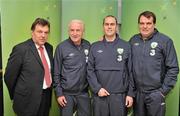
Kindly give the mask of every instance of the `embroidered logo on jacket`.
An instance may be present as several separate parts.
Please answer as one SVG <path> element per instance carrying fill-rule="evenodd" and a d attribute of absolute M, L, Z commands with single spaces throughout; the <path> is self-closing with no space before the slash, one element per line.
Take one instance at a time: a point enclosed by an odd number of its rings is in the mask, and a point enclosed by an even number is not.
<path fill-rule="evenodd" d="M 71 53 L 67 56 L 71 57 L 75 55 L 74 53 Z"/>
<path fill-rule="evenodd" d="M 139 43 L 134 43 L 135 46 L 139 46 Z"/>
<path fill-rule="evenodd" d="M 96 52 L 101 53 L 103 52 L 103 50 L 99 50 Z"/>
<path fill-rule="evenodd" d="M 89 54 L 89 50 L 88 49 L 84 49 L 84 52 L 86 56 Z"/>
<path fill-rule="evenodd" d="M 88 49 L 84 49 L 84 51 L 86 58 L 86 64 L 88 62 L 88 58 L 89 50 Z"/>
<path fill-rule="evenodd" d="M 122 54 L 124 51 L 124 49 L 122 48 L 117 48 L 117 50 L 118 54 Z"/>
<path fill-rule="evenodd" d="M 117 61 L 120 62 L 122 61 L 122 55 L 124 51 L 124 49 L 122 48 L 117 48 L 117 54 L 118 52 Z"/>
<path fill-rule="evenodd" d="M 157 42 L 152 42 L 151 45 L 150 55 L 153 56 L 156 54 L 155 48 L 159 45 L 158 44 Z"/>
<path fill-rule="evenodd" d="M 151 45 L 152 50 L 153 49 L 157 47 L 158 43 L 156 42 L 152 42 Z"/>

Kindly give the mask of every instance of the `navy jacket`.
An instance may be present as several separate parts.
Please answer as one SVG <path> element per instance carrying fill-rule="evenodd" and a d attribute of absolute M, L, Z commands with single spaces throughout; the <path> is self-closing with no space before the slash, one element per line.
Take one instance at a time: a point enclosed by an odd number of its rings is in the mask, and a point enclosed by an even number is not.
<path fill-rule="evenodd" d="M 179 71 L 178 64 L 178 62 L 176 52 L 174 47 L 173 42 L 170 38 L 165 35 L 161 33 L 159 33 L 155 28 L 155 31 L 151 37 L 144 41 L 141 37 L 141 35 L 139 34 L 133 36 L 130 40 L 130 42 L 132 46 L 132 54 L 133 70 L 133 74 L 135 79 L 137 90 L 140 91 L 147 92 L 155 90 L 159 90 L 165 95 L 170 91 L 175 84 L 177 80 L 177 76 Z"/>
<path fill-rule="evenodd" d="M 58 45 L 55 52 L 54 61 L 54 85 L 57 96 L 61 96 L 66 94 L 71 95 L 76 95 L 80 93 L 80 92 L 87 91 L 88 84 L 87 81 L 87 72 L 86 70 L 88 57 L 90 44 L 89 42 L 83 39 L 80 46 L 75 46 L 71 40 L 69 38 Z"/>
<path fill-rule="evenodd" d="M 89 56 L 88 67 L 87 69 L 88 73 L 88 81 L 91 87 L 94 94 L 97 94 L 100 89 L 100 88 L 104 88 L 111 94 L 126 93 L 126 91 L 129 96 L 134 96 L 134 83 L 133 79 L 131 75 L 131 49 L 129 44 L 121 39 L 117 35 L 116 39 L 112 42 L 107 42 L 105 38 L 101 41 L 95 42 L 91 47 Z"/>

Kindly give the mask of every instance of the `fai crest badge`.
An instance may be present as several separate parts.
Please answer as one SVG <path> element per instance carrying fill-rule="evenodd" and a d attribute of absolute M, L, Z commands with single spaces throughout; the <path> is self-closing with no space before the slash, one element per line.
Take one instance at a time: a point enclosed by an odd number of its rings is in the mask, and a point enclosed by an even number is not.
<path fill-rule="evenodd" d="M 88 49 L 84 49 L 84 52 L 86 56 L 89 54 L 89 50 Z"/>
<path fill-rule="evenodd" d="M 153 49 L 157 47 L 158 43 L 156 42 L 152 42 L 151 44 L 151 48 L 153 48 Z"/>
<path fill-rule="evenodd" d="M 124 49 L 122 48 L 117 48 L 117 50 L 118 54 L 122 54 L 124 51 Z"/>

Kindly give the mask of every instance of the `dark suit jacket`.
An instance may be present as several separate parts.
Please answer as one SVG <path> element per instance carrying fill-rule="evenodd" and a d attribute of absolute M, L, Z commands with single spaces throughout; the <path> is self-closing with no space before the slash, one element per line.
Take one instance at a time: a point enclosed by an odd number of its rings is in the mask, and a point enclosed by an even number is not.
<path fill-rule="evenodd" d="M 37 112 L 40 105 L 41 98 L 43 85 L 44 73 L 44 68 L 37 50 L 34 43 L 31 39 L 17 45 L 13 48 L 12 52 L 8 61 L 4 77 L 5 82 L 9 91 L 10 97 L 13 101 L 13 107 L 15 112 L 20 115 L 26 114 L 27 115 L 35 115 Z M 51 63 L 51 69 L 53 66 L 52 67 L 53 58 L 53 48 L 50 44 L 46 43 L 45 46 L 46 49 Z"/>

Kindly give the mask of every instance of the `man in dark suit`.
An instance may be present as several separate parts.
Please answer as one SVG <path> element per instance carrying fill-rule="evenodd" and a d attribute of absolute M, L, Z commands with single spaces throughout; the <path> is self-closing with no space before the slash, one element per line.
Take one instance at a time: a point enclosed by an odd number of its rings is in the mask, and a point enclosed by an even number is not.
<path fill-rule="evenodd" d="M 13 108 L 15 112 L 18 116 L 48 116 L 51 102 L 51 88 L 52 78 L 51 73 L 52 71 L 53 49 L 51 45 L 47 43 L 48 35 L 50 31 L 50 23 L 46 20 L 41 18 L 37 18 L 33 23 L 31 27 L 32 33 L 32 38 L 26 41 L 15 46 L 12 51 L 8 60 L 8 61 L 4 77 L 5 82 L 9 91 L 10 97 L 13 101 Z"/>

